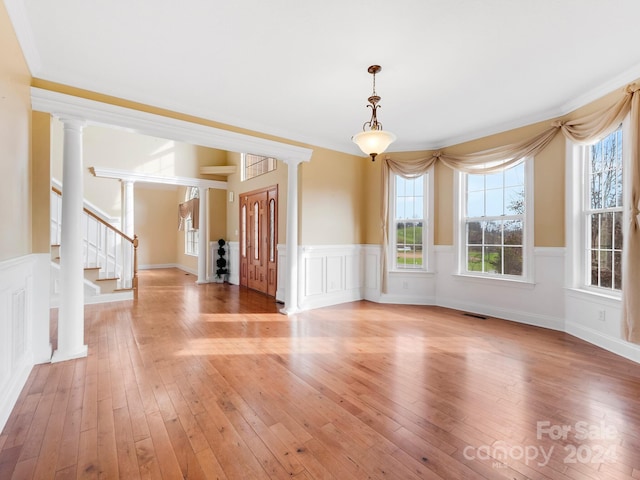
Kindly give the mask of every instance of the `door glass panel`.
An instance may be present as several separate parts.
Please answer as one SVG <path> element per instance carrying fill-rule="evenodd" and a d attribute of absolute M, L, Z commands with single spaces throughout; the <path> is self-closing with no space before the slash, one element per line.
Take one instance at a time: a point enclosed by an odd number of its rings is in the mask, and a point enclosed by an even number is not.
<path fill-rule="evenodd" d="M 246 258 L 247 254 L 247 221 L 246 223 L 247 210 L 246 205 L 242 205 L 241 221 L 242 223 L 241 228 L 242 236 L 241 240 L 242 246 L 242 256 Z"/>
<path fill-rule="evenodd" d="M 271 199 L 269 203 L 269 254 L 270 262 L 275 262 L 275 200 Z"/>
<path fill-rule="evenodd" d="M 255 202 L 253 210 L 254 218 L 254 239 L 253 237 L 254 245 L 254 259 L 257 260 L 259 259 L 259 243 L 260 245 L 259 238 L 259 209 L 258 202 Z"/>

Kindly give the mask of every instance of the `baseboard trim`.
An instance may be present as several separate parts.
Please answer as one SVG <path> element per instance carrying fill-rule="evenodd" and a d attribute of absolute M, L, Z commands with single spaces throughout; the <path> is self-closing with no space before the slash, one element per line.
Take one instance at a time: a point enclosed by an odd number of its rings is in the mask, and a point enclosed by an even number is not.
<path fill-rule="evenodd" d="M 493 307 L 485 305 L 449 299 L 438 298 L 437 305 L 461 311 L 485 315 L 518 323 L 560 331 L 565 331 L 565 323 L 564 319 L 525 312 Z"/>
<path fill-rule="evenodd" d="M 15 369 L 20 372 L 12 376 L 10 384 L 6 386 L 6 387 L 0 396 L 0 432 L 2 431 L 25 385 L 33 367 L 34 361 L 27 359 L 22 365 Z"/>
<path fill-rule="evenodd" d="M 621 356 L 637 363 L 640 363 L 640 345 L 636 345 L 625 341 L 619 338 L 614 337 L 576 323 L 567 321 L 566 324 L 566 333 L 581 339 L 589 343 Z"/>

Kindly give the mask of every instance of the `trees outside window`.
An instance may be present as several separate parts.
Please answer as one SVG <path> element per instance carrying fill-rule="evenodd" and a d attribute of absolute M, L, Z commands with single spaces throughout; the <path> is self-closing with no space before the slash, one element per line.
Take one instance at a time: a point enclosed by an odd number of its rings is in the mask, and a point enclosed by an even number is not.
<path fill-rule="evenodd" d="M 390 247 L 392 254 L 392 264 L 394 269 L 406 271 L 427 269 L 430 233 L 429 218 L 429 202 L 430 178 L 431 172 L 412 178 L 405 178 L 396 174 L 391 176 L 390 204 L 391 228 L 389 233 Z"/>
<path fill-rule="evenodd" d="M 585 160 L 585 194 L 583 213 L 586 230 L 585 246 L 586 244 L 585 266 L 587 285 L 615 290 L 621 290 L 621 282 L 623 237 L 622 232 L 623 210 L 623 166 L 622 129 L 620 128 L 589 148 Z"/>
<path fill-rule="evenodd" d="M 488 174 L 463 174 L 464 188 L 464 197 L 462 239 L 464 259 L 461 266 L 462 273 L 499 276 L 511 276 L 520 277 L 524 276 L 525 255 L 525 226 L 527 219 L 526 184 L 526 163 L 524 159 L 519 163 L 500 172 Z"/>

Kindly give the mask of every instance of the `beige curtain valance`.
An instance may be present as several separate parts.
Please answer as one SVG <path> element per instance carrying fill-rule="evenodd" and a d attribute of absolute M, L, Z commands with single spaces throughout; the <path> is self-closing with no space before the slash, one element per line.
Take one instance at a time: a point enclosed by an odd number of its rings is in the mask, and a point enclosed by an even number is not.
<path fill-rule="evenodd" d="M 546 130 L 532 137 L 519 142 L 471 153 L 454 155 L 439 150 L 426 157 L 412 160 L 394 160 L 390 155 L 382 161 L 382 212 L 383 252 L 388 252 L 388 229 L 389 203 L 388 192 L 390 172 L 410 179 L 423 174 L 438 161 L 453 169 L 469 173 L 491 173 L 505 169 L 527 157 L 534 157 L 548 145 L 559 132 L 572 141 L 581 144 L 595 143 L 615 130 L 630 112 L 629 167 L 629 183 L 624 200 L 626 225 L 623 252 L 623 273 L 622 280 L 623 302 L 623 328 L 625 339 L 635 343 L 640 343 L 640 268 L 631 268 L 632 265 L 640 265 L 640 103 L 640 85 L 633 83 L 625 88 L 620 99 L 608 107 L 580 118 L 554 121 Z M 386 293 L 387 258 L 386 253 L 382 255 L 382 291 Z"/>
<path fill-rule="evenodd" d="M 182 232 L 185 228 L 185 221 L 190 218 L 192 221 L 192 228 L 196 231 L 199 227 L 199 198 L 193 198 L 178 205 L 178 230 Z"/>

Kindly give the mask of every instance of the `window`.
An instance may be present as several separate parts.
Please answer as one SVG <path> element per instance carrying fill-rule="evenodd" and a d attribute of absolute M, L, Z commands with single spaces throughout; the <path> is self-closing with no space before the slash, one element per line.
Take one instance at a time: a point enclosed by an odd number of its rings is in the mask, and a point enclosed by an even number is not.
<path fill-rule="evenodd" d="M 584 147 L 583 165 L 585 193 L 583 200 L 583 217 L 585 237 L 584 244 L 586 248 L 584 258 L 586 285 L 614 290 L 621 290 L 621 273 L 623 240 L 622 236 L 623 202 L 623 182 L 622 129 L 620 128 L 594 145 Z"/>
<path fill-rule="evenodd" d="M 199 248 L 198 243 L 198 239 L 199 235 L 197 230 L 193 228 L 193 219 L 190 217 L 185 220 L 185 254 L 188 255 L 197 256 Z M 187 187 L 185 195 L 185 201 L 200 197 L 199 196 L 199 191 L 197 187 Z"/>
<path fill-rule="evenodd" d="M 251 154 L 242 154 L 242 181 L 244 181 L 275 170 L 277 165 L 277 161 L 275 158 Z"/>
<path fill-rule="evenodd" d="M 428 269 L 431 259 L 430 248 L 433 243 L 432 229 L 430 223 L 432 216 L 430 210 L 432 203 L 429 196 L 433 189 L 432 184 L 433 180 L 432 169 L 429 172 L 417 177 L 408 179 L 396 174 L 390 176 L 390 218 L 389 244 L 392 269 L 399 271 L 424 271 Z"/>
<path fill-rule="evenodd" d="M 532 175 L 528 172 L 530 161 L 524 159 L 517 164 L 497 173 L 485 174 L 460 174 L 462 196 L 461 201 L 462 207 L 461 211 L 459 269 L 460 273 L 465 274 L 504 278 L 525 279 L 529 270 L 527 266 L 528 258 L 527 250 L 528 240 L 527 229 L 531 213 L 528 184 Z"/>

